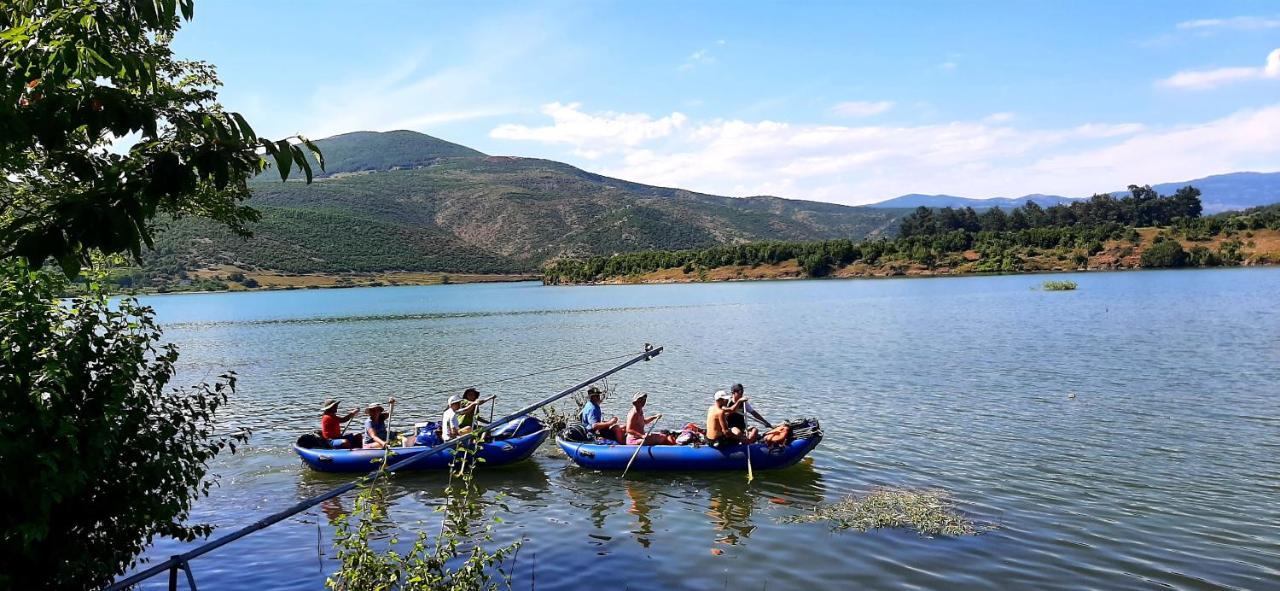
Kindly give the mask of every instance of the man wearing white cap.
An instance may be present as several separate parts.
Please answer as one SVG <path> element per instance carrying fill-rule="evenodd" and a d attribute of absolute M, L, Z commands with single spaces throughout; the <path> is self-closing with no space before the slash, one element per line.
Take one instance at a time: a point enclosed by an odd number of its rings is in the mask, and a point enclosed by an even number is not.
<path fill-rule="evenodd" d="M 463 399 L 457 395 L 453 395 L 448 400 L 447 407 L 443 414 L 441 423 L 442 439 L 448 441 L 458 437 L 462 428 L 459 423 L 458 414 Z"/>

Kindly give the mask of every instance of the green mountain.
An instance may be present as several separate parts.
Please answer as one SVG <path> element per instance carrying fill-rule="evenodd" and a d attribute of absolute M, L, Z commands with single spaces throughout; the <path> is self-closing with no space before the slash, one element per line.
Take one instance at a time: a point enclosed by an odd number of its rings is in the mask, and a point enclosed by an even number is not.
<path fill-rule="evenodd" d="M 470 273 L 535 271 L 543 264 L 556 258 L 612 254 L 640 250 L 697 248 L 770 239 L 789 240 L 856 239 L 893 232 L 904 210 L 878 209 L 767 197 L 732 198 L 640 184 L 590 173 L 566 164 L 542 159 L 492 156 L 412 131 L 357 132 L 317 141 L 326 158 L 326 170 L 314 183 L 282 182 L 270 172 L 254 180 L 251 204 L 264 215 L 247 241 L 200 219 L 170 222 L 146 260 L 149 273 L 160 276 L 209 265 L 228 264 L 247 269 L 308 273 L 415 271 Z"/>

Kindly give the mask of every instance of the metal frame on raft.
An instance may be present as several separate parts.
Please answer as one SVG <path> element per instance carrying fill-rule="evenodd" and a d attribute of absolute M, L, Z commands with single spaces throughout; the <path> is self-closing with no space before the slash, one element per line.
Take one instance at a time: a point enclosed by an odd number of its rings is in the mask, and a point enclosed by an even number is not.
<path fill-rule="evenodd" d="M 169 571 L 169 590 L 176 591 L 179 569 L 184 572 L 191 590 L 196 591 L 195 580 L 188 563 L 193 559 L 329 500 L 351 491 L 369 481 L 374 476 L 366 475 L 320 495 L 310 498 L 187 552 L 176 555 L 147 569 L 121 579 L 105 587 L 103 591 L 121 591 L 164 572 Z M 409 467 L 419 460 L 472 439 L 487 432 L 494 425 L 500 425 L 554 402 L 641 361 L 648 361 L 662 352 L 663 347 L 653 347 L 646 343 L 642 353 L 621 364 L 547 398 L 493 421 L 488 427 L 476 430 L 446 442 L 434 446 L 427 451 L 386 464 L 381 472 L 394 474 L 398 470 Z"/>

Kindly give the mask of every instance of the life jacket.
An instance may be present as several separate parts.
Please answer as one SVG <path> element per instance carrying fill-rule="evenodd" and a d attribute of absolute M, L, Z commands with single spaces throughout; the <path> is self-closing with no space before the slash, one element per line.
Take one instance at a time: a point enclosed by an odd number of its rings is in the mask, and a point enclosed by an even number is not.
<path fill-rule="evenodd" d="M 768 446 L 779 446 L 787 443 L 791 433 L 791 429 L 790 425 L 785 423 L 772 429 L 761 438 Z"/>

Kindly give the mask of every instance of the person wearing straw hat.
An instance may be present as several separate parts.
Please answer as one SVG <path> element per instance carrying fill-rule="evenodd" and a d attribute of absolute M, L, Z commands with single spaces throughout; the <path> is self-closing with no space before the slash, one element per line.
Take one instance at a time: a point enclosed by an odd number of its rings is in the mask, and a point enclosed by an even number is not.
<path fill-rule="evenodd" d="M 633 408 L 629 411 L 626 421 L 626 445 L 666 445 L 675 444 L 672 437 L 658 433 L 650 433 L 646 435 L 646 426 L 661 418 L 661 414 L 645 417 L 643 410 L 647 400 L 647 394 L 638 391 L 632 398 Z"/>
<path fill-rule="evenodd" d="M 388 402 L 390 409 L 385 409 L 381 403 L 371 403 L 366 409 L 369 418 L 365 420 L 362 444 L 363 449 L 384 449 L 389 447 L 390 433 L 388 432 L 387 421 L 394 409 L 395 399 L 391 398 Z"/>
<path fill-rule="evenodd" d="M 360 439 L 358 435 L 344 433 L 344 425 L 352 419 L 358 413 L 358 409 L 353 409 L 345 415 L 340 416 L 336 413 L 340 402 L 334 399 L 327 399 L 322 407 L 321 427 L 320 432 L 322 438 L 326 440 L 331 448 L 338 449 L 347 449 L 355 447 Z"/>

